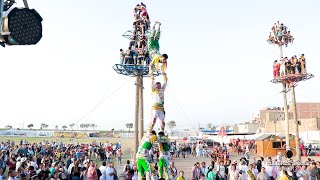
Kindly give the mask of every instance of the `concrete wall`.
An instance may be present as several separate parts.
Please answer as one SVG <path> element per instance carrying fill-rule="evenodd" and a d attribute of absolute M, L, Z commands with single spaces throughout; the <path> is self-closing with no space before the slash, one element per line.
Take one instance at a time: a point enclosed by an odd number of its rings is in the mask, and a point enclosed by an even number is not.
<path fill-rule="evenodd" d="M 307 119 L 320 117 L 320 103 L 297 103 L 297 111 L 298 119 Z M 289 111 L 291 111 L 292 107 L 291 105 Z"/>
<path fill-rule="evenodd" d="M 313 131 L 319 131 L 320 129 L 320 118 L 313 118 L 309 119 L 299 119 L 299 120 L 301 123 L 301 125 L 299 125 L 299 130 L 300 132 Z M 276 124 L 274 122 L 270 121 L 266 121 L 265 125 L 264 123 L 264 128 L 262 132 L 269 133 L 273 132 L 273 133 L 276 131 L 278 135 L 279 133 L 284 134 L 284 121 L 277 121 Z M 289 121 L 289 131 L 292 133 L 296 132 L 295 131 L 295 124 L 293 120 L 291 118 Z"/>

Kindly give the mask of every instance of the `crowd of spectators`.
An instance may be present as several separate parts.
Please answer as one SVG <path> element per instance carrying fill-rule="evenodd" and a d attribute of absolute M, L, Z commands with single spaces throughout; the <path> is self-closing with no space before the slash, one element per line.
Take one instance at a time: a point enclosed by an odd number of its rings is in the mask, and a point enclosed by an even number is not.
<path fill-rule="evenodd" d="M 19 144 L 15 144 L 15 142 L 9 140 L 5 142 L 0 143 L 0 179 L 3 179 L 5 175 L 9 179 L 53 179 L 74 180 L 81 179 L 96 180 L 99 178 L 103 180 L 117 177 L 117 172 L 114 167 L 114 163 L 109 159 L 113 158 L 119 165 L 121 162 L 121 158 L 122 154 L 121 149 L 121 142 L 111 143 L 97 143 L 94 140 L 91 144 L 69 143 L 70 144 L 56 141 L 51 142 L 45 141 L 37 143 L 30 143 L 21 140 Z M 102 161 L 100 167 L 97 163 Z"/>

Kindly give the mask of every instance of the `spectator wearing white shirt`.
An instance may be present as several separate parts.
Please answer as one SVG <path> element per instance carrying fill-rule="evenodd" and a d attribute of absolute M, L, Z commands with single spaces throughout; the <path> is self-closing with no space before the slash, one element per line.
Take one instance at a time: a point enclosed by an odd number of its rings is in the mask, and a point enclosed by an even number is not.
<path fill-rule="evenodd" d="M 21 166 L 21 157 L 19 157 L 21 156 L 17 157 L 16 168 L 16 172 Z"/>
<path fill-rule="evenodd" d="M 32 159 L 31 157 L 30 165 L 34 167 L 35 170 L 39 169 L 38 168 L 38 167 L 35 157 L 33 157 Z"/>
<path fill-rule="evenodd" d="M 90 160 L 89 156 L 85 156 L 85 161 L 84 159 L 83 164 L 85 167 L 87 163 L 88 164 L 90 161 Z"/>
<path fill-rule="evenodd" d="M 239 174 L 241 180 L 246 180 L 247 179 L 247 175 L 246 172 L 248 169 L 248 167 L 245 160 L 242 160 L 241 163 L 241 165 L 239 165 L 239 172 L 240 176 Z"/>
<path fill-rule="evenodd" d="M 267 162 L 269 163 L 265 166 L 266 172 L 270 179 L 273 180 L 277 178 L 277 174 L 275 169 L 272 164 L 272 161 L 269 161 L 271 162 Z"/>
<path fill-rule="evenodd" d="M 237 169 L 236 164 L 232 164 L 230 169 L 228 173 L 228 180 L 238 180 L 239 178 L 239 171 Z"/>
<path fill-rule="evenodd" d="M 74 166 L 74 158 L 72 158 L 71 161 L 72 162 L 68 167 L 68 172 L 67 170 L 68 174 L 71 174 L 71 171 Z"/>
<path fill-rule="evenodd" d="M 106 155 L 106 161 L 109 163 L 111 159 L 112 153 L 111 151 L 108 152 L 107 150 Z"/>
<path fill-rule="evenodd" d="M 105 161 L 101 163 L 103 164 L 99 167 L 99 169 L 101 173 L 101 175 L 99 179 L 102 180 L 106 180 L 107 172 L 106 162 Z"/>

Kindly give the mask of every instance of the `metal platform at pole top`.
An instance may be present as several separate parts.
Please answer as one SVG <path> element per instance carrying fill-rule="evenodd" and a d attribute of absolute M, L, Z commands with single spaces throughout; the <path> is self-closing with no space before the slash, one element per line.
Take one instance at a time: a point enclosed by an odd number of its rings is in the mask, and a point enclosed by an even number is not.
<path fill-rule="evenodd" d="M 305 81 L 310 79 L 314 77 L 314 75 L 310 73 L 305 73 L 307 74 L 290 74 L 283 76 L 279 76 L 271 80 L 272 83 L 283 83 L 287 84 L 300 82 L 301 81 Z"/>
<path fill-rule="evenodd" d="M 148 65 L 144 65 L 128 64 L 115 64 L 113 67 L 114 70 L 119 74 L 120 74 L 131 77 L 141 76 L 146 77 L 150 77 L 149 71 L 149 67 Z M 156 71 L 153 71 L 153 76 L 155 76 L 155 77 L 160 75 L 160 73 Z"/>

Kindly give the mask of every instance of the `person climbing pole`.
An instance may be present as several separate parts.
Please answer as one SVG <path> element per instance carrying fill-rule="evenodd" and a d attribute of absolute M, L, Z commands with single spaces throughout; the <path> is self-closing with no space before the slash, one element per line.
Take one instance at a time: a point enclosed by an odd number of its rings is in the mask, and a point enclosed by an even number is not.
<path fill-rule="evenodd" d="M 164 100 L 164 92 L 166 88 L 168 79 L 166 74 L 163 75 L 164 78 L 164 82 L 162 86 L 160 82 L 156 82 L 155 84 L 154 77 L 155 76 L 151 76 L 152 84 L 151 86 L 152 90 L 152 96 L 153 100 L 152 109 L 152 119 L 149 125 L 148 130 L 151 132 L 158 118 L 159 118 L 161 122 L 161 126 L 160 128 L 162 132 L 164 132 L 165 126 L 165 119 Z"/>

